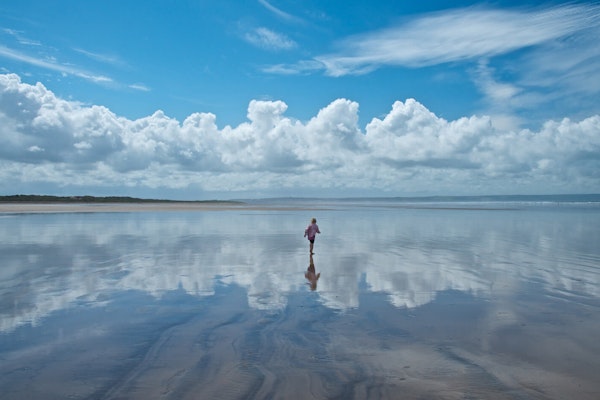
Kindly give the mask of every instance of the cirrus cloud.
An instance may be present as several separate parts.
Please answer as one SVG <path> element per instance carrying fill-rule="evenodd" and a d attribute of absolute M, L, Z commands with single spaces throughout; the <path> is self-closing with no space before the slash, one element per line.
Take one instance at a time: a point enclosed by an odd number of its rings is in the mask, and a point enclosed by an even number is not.
<path fill-rule="evenodd" d="M 263 27 L 261 27 L 249 32 L 247 32 L 244 37 L 246 41 L 258 47 L 269 50 L 288 50 L 297 46 L 296 42 L 290 39 L 285 35 L 273 31 Z"/>
<path fill-rule="evenodd" d="M 335 76 L 368 72 L 383 65 L 396 65 L 412 67 L 418 67 L 493 57 L 517 50 L 545 43 L 590 29 L 595 27 L 600 19 L 600 8 L 596 6 L 587 6 L 568 5 L 540 10 L 503 10 L 479 8 L 459 9 L 430 14 L 404 24 L 399 24 L 389 28 L 350 37 L 341 42 L 339 52 L 315 57 L 325 65 L 328 74 Z"/>

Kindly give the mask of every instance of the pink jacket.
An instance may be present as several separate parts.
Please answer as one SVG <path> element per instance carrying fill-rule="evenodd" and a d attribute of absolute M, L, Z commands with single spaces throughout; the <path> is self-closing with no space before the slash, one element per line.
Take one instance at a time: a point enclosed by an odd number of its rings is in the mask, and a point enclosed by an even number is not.
<path fill-rule="evenodd" d="M 310 224 L 305 230 L 304 237 L 308 236 L 308 239 L 313 241 L 317 233 L 320 233 L 318 225 L 316 223 L 314 224 Z"/>

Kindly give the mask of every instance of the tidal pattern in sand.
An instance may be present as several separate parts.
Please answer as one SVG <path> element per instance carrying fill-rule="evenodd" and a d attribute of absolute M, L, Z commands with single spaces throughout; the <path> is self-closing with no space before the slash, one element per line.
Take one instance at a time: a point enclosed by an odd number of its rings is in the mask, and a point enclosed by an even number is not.
<path fill-rule="evenodd" d="M 445 207 L 391 207 L 384 205 L 328 205 L 312 210 L 241 210 L 175 212 L 22 214 L 0 216 L 0 391 L 3 399 L 295 399 L 351 398 L 453 399 L 596 399 L 600 397 L 600 341 L 600 210 L 596 207 L 525 206 Z M 304 228 L 314 215 L 322 232 L 315 241 L 314 274 L 307 270 L 310 262 Z"/>

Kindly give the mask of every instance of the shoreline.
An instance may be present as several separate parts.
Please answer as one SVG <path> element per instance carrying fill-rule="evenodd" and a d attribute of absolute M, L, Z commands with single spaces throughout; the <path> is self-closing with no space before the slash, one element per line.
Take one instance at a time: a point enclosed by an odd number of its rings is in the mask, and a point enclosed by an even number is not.
<path fill-rule="evenodd" d="M 13 214 L 74 213 L 95 213 L 104 212 L 108 213 L 125 212 L 177 211 L 223 211 L 246 210 L 287 211 L 306 210 L 313 210 L 320 207 L 301 207 L 296 205 L 292 206 L 260 205 L 254 204 L 227 202 L 151 202 L 129 203 L 53 203 L 29 203 L 19 202 L 17 203 L 0 203 L 0 214 L 6 215 Z"/>
<path fill-rule="evenodd" d="M 403 210 L 468 211 L 520 211 L 528 208 L 527 204 L 501 202 L 496 204 L 484 202 L 468 203 L 443 202 L 437 203 L 383 203 L 376 201 L 369 204 L 339 201 L 339 204 L 333 201 L 317 201 L 313 203 L 307 201 L 302 203 L 296 202 L 253 202 L 231 201 L 155 201 L 125 202 L 53 202 L 36 201 L 16 202 L 0 202 L 0 215 L 64 213 L 103 213 L 136 212 L 170 212 L 235 211 L 321 211 L 335 209 L 339 207 L 368 208 L 381 208 L 391 210 Z M 600 203 L 540 203 L 535 203 L 534 205 L 561 207 L 566 206 L 583 206 L 599 209 Z"/>

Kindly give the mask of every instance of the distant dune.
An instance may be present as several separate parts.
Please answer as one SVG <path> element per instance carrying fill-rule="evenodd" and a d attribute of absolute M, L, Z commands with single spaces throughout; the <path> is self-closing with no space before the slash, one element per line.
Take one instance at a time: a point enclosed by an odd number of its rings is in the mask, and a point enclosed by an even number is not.
<path fill-rule="evenodd" d="M 108 196 L 104 197 L 90 196 L 62 196 L 40 195 L 29 195 L 17 194 L 19 195 L 0 196 L 0 202 L 11 203 L 210 203 L 239 204 L 243 202 L 237 201 L 213 200 L 191 201 L 172 200 L 160 199 L 146 199 L 123 196 Z"/>

